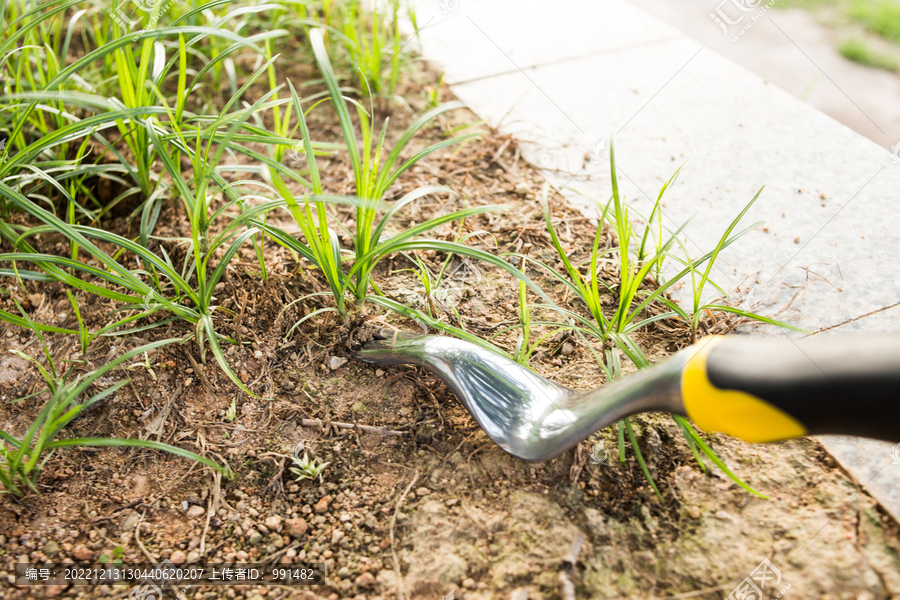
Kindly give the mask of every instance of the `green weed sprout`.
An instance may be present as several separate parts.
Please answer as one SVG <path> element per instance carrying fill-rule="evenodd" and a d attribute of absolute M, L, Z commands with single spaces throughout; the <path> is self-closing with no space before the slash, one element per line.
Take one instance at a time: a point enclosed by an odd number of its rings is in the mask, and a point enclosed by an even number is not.
<path fill-rule="evenodd" d="M 527 288 L 523 282 L 519 281 L 518 286 L 519 318 L 522 330 L 518 337 L 514 357 L 517 362 L 524 365 L 528 362 L 534 349 L 530 341 L 531 335 L 531 317 L 527 299 Z"/>
<path fill-rule="evenodd" d="M 377 1 L 372 3 L 369 11 L 364 11 L 360 0 L 349 0 L 341 6 L 340 17 L 341 23 L 334 24 L 344 35 L 343 39 L 351 60 L 354 72 L 358 73 L 361 86 L 365 84 L 371 85 L 375 93 L 386 96 L 393 95 L 398 79 L 402 59 L 401 52 L 403 47 L 399 27 L 400 0 L 388 0 L 382 12 Z M 366 22 L 371 21 L 371 26 L 367 27 Z"/>
<path fill-rule="evenodd" d="M 230 422 L 234 422 L 237 417 L 237 397 L 235 396 L 226 412 L 225 417 L 226 421 Z"/>
<path fill-rule="evenodd" d="M 357 138 L 354 124 L 325 49 L 322 31 L 314 28 L 310 33 L 312 48 L 337 113 L 354 174 L 356 198 L 348 201 L 356 206 L 356 229 L 353 235 L 354 257 L 353 266 L 345 273 L 342 268 L 344 260 L 337 235 L 331 227 L 324 201 L 337 201 L 325 194 L 314 151 L 309 136 L 305 113 L 294 88 L 289 83 L 309 174 L 309 181 L 301 181 L 313 193 L 298 199 L 284 182 L 279 169 L 270 165 L 269 171 L 273 184 L 298 224 L 306 240 L 305 245 L 276 227 L 253 222 L 278 242 L 306 257 L 320 268 L 334 296 L 338 313 L 346 315 L 345 292 L 351 292 L 356 301 L 365 299 L 372 285 L 371 276 L 378 262 L 390 254 L 408 249 L 409 242 L 437 250 L 441 242 L 429 240 L 411 240 L 443 224 L 503 208 L 498 206 L 468 208 L 434 218 L 390 237 L 386 233 L 387 226 L 396 213 L 408 204 L 429 194 L 454 192 L 445 186 L 422 186 L 408 193 L 385 209 L 382 217 L 378 220 L 378 211 L 384 207 L 382 201 L 388 189 L 400 176 L 421 159 L 442 148 L 474 138 L 479 134 L 460 136 L 440 141 L 418 152 L 404 162 L 399 161 L 401 154 L 418 131 L 439 114 L 461 107 L 462 103 L 449 103 L 426 112 L 409 127 L 389 152 L 384 147 L 388 121 L 384 123 L 377 141 L 368 113 L 355 101 L 362 139 Z M 470 249 L 460 244 L 451 244 L 465 253 Z"/>
<path fill-rule="evenodd" d="M 21 497 L 28 489 L 39 494 L 36 484 L 42 467 L 57 448 L 84 446 L 103 447 L 116 446 L 161 450 L 197 461 L 229 476 L 231 472 L 211 460 L 183 449 L 163 443 L 144 440 L 109 438 L 60 438 L 62 430 L 88 408 L 113 394 L 130 381 L 123 380 L 82 401 L 81 397 L 97 380 L 112 372 L 125 362 L 143 353 L 149 352 L 176 341 L 171 339 L 146 344 L 120 355 L 91 373 L 74 376 L 74 366 L 63 372 L 59 371 L 41 331 L 32 327 L 39 340 L 44 358 L 43 362 L 17 350 L 12 352 L 35 365 L 47 385 L 44 391 L 51 396 L 23 437 L 18 438 L 0 429 L 0 440 L 13 448 L 0 447 L 5 458 L 0 464 L 0 483 L 7 492 Z M 30 317 L 19 307 L 24 319 L 30 322 Z"/>
<path fill-rule="evenodd" d="M 641 234 L 636 231 L 630 211 L 619 192 L 614 145 L 610 142 L 610 167 L 613 195 L 602 208 L 589 258 L 580 264 L 574 264 L 563 247 L 553 225 L 547 201 L 543 200 L 544 219 L 553 245 L 563 269 L 524 255 L 513 255 L 535 263 L 567 287 L 572 294 L 587 310 L 589 317 L 581 311 L 547 305 L 534 306 L 556 310 L 566 323 L 554 323 L 554 332 L 567 330 L 583 338 L 610 381 L 622 375 L 619 350 L 640 369 L 649 366 L 650 362 L 632 337 L 635 332 L 659 320 L 681 317 L 690 325 L 692 341 L 695 341 L 700 318 L 705 311 L 719 311 L 731 313 L 753 320 L 793 329 L 797 328 L 770 318 L 723 304 L 700 303 L 705 285 L 712 284 L 724 295 L 724 291 L 710 279 L 711 268 L 722 251 L 756 226 L 752 225 L 733 235 L 734 229 L 760 195 L 761 189 L 729 225 L 714 249 L 696 259 L 683 260 L 672 254 L 671 249 L 677 243 L 683 245 L 679 237 L 682 227 L 663 240 L 660 202 L 680 174 L 680 168 L 663 186 L 655 202 L 646 226 Z M 742 487 L 757 494 L 727 468 L 684 418 L 673 416 L 694 456 L 704 469 L 700 456 L 701 452 Z M 659 491 L 649 472 L 634 434 L 630 419 L 626 418 L 618 423 L 619 454 L 621 462 L 625 462 L 625 438 L 629 441 L 644 475 L 658 496 Z M 689 275 L 693 284 L 692 311 L 688 312 L 665 295 L 669 288 Z M 520 327 L 524 336 L 530 332 L 531 323 L 527 300 L 520 287 Z M 687 266 L 668 281 L 662 282 L 662 268 L 665 261 L 672 257 Z M 600 275 L 600 261 L 615 261 L 619 274 L 619 281 L 607 282 Z M 602 232 L 607 225 L 614 231 L 618 245 L 601 251 Z M 516 359 L 528 359 L 528 347 L 536 347 L 540 340 L 530 346 L 523 336 L 517 345 Z M 601 292 L 617 298 L 611 315 L 601 300 Z M 590 337 L 608 343 L 600 356 L 589 342 Z M 645 309 L 655 303 L 667 309 L 659 314 L 646 316 Z M 654 287 L 645 285 L 655 276 Z M 697 270 L 705 263 L 702 273 Z"/>
<path fill-rule="evenodd" d="M 423 289 L 422 303 L 428 314 L 435 319 L 438 315 L 435 293 L 439 286 L 443 270 L 436 276 L 432 273 L 430 269 L 420 257 L 403 253 L 403 256 L 413 263 L 414 268 L 397 270 L 397 272 L 408 271 L 413 273 L 422 285 Z"/>
<path fill-rule="evenodd" d="M 295 475 L 295 479 L 299 482 L 305 479 L 314 479 L 318 477 L 320 483 L 323 483 L 323 475 L 325 468 L 331 463 L 329 462 L 319 464 L 317 459 L 310 460 L 305 452 L 302 459 L 296 456 L 291 457 L 294 466 L 288 469 Z"/>
<path fill-rule="evenodd" d="M 34 8 L 15 2 L 3 6 L 10 11 L 10 22 L 0 39 L 0 76 L 16 84 L 0 100 L 0 124 L 16 151 L 0 163 L 0 214 L 20 209 L 43 223 L 31 228 L 0 220 L 0 235 L 15 252 L 5 252 L 0 259 L 12 267 L 0 269 L 0 276 L 61 283 L 74 291 L 92 294 L 134 309 L 130 316 L 93 333 L 85 329 L 75 296 L 69 296 L 79 324 L 78 334 L 83 353 L 93 338 L 163 310 L 172 316 L 155 326 L 180 318 L 194 325 L 195 337 L 205 362 L 206 340 L 220 366 L 236 385 L 252 395 L 225 361 L 219 341 L 233 341 L 214 330 L 214 289 L 240 246 L 260 231 L 248 226 L 250 220 L 278 205 L 264 203 L 247 210 L 245 199 L 217 173 L 224 152 L 255 153 L 241 145 L 248 142 L 274 143 L 270 135 L 258 135 L 247 122 L 258 112 L 271 108 L 272 98 L 266 94 L 251 106 L 234 107 L 243 94 L 269 66 L 267 62 L 228 100 L 218 116 L 194 115 L 187 110 L 188 99 L 205 85 L 204 76 L 244 49 L 263 54 L 256 43 L 288 34 L 280 29 L 244 37 L 222 27 L 229 18 L 263 9 L 240 8 L 208 27 L 194 25 L 226 3 L 220 0 L 194 5 L 178 16 L 179 6 L 169 13 L 171 26 L 123 35 L 104 10 L 93 24 L 84 23 L 86 46 L 98 45 L 68 64 L 66 51 L 82 11 L 74 15 L 65 35 L 49 33 L 60 26 L 62 14 L 77 3 L 66 0 L 51 0 Z M 187 257 L 177 268 L 164 248 L 152 253 L 149 244 L 166 196 L 182 200 L 192 229 L 186 240 Z M 97 227 L 101 217 L 116 203 L 133 193 L 143 196 L 138 234 L 133 240 Z M 98 206 L 87 180 L 99 178 L 124 184 L 129 176 L 137 183 L 104 206 Z M 27 242 L 29 237 L 48 232 L 63 235 L 69 245 L 68 257 L 41 253 Z M 188 68 L 188 57 L 202 53 L 203 44 L 220 38 L 230 44 L 211 53 L 195 71 Z M 99 143 L 119 164 L 87 164 L 91 141 Z M 99 96 L 87 82 L 96 78 L 106 85 L 115 80 L 116 97 Z M 36 61 L 14 50 L 19 46 L 44 49 L 46 61 Z M 66 210 L 63 219 L 41 204 L 59 196 Z M 210 203 L 220 190 L 229 200 L 224 207 L 214 211 Z M 185 181 L 180 170 L 183 156 L 192 164 L 192 180 Z M 215 237 L 211 237 L 212 224 L 221 217 L 230 219 Z M 21 316 L 0 310 L 0 319 L 22 325 Z M 38 330 L 69 334 L 71 330 L 34 324 Z M 226 212 L 236 205 L 243 211 L 233 219 Z M 173 107 L 163 89 L 176 91 Z M 45 46 L 44 38 L 53 38 L 55 47 Z M 34 270 L 18 268 L 24 262 L 35 266 Z M 92 93 L 70 89 L 77 84 Z M 161 162 L 165 172 L 152 171 Z M 120 152 L 119 141 L 129 149 Z"/>
<path fill-rule="evenodd" d="M 454 310 L 454 318 L 460 320 L 458 313 L 456 313 L 452 302 L 443 302 L 449 300 L 452 294 L 463 292 L 460 288 L 447 287 L 447 282 L 453 275 L 455 271 L 447 273 L 455 255 L 451 252 L 446 254 L 436 274 L 432 272 L 431 268 L 416 254 L 403 252 L 402 255 L 413 264 L 414 268 L 402 269 L 396 272 L 408 271 L 413 273 L 421 285 L 423 290 L 422 303 L 430 317 L 437 318 L 439 314 L 438 308 L 446 313 Z M 484 231 L 476 231 L 456 238 L 455 243 L 463 244 L 472 237 L 486 234 L 491 235 Z"/>

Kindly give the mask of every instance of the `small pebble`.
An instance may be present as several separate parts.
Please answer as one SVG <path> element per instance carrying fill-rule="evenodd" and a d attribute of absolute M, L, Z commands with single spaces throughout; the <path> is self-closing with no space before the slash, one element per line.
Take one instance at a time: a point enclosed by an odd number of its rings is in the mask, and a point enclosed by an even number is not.
<path fill-rule="evenodd" d="M 78 546 L 74 551 L 74 556 L 76 560 L 81 561 L 91 561 L 94 557 L 94 553 L 89 549 L 83 546 Z"/>
<path fill-rule="evenodd" d="M 294 537 L 301 537 L 307 533 L 309 527 L 306 521 L 301 518 L 297 518 L 293 519 L 289 519 L 285 521 L 285 533 Z"/>
<path fill-rule="evenodd" d="M 130 531 L 134 530 L 137 526 L 141 519 L 140 513 L 134 511 L 126 518 L 122 525 L 122 531 Z"/>
<path fill-rule="evenodd" d="M 327 512 L 330 503 L 332 499 L 330 496 L 325 496 L 318 501 L 314 507 L 315 513 L 323 513 Z"/>
<path fill-rule="evenodd" d="M 733 519 L 732 518 L 730 514 L 723 510 L 720 510 L 715 513 L 715 517 L 719 519 L 724 521 Z"/>
<path fill-rule="evenodd" d="M 192 505 L 188 510 L 186 515 L 190 518 L 199 518 L 205 514 L 205 510 L 202 506 Z"/>
<path fill-rule="evenodd" d="M 348 362 L 348 359 L 342 357 L 338 357 L 334 356 L 329 359 L 328 364 L 329 368 L 333 371 L 339 368 Z"/>
<path fill-rule="evenodd" d="M 693 506 L 688 509 L 688 513 L 691 518 L 695 519 L 699 519 L 701 515 L 700 509 L 695 506 Z"/>

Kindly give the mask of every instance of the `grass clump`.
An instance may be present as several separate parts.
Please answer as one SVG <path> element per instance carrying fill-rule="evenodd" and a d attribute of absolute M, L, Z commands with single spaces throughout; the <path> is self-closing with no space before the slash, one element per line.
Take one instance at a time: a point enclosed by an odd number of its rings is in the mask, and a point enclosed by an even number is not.
<path fill-rule="evenodd" d="M 430 219 L 393 236 L 387 236 L 386 228 L 396 214 L 410 203 L 427 195 L 440 193 L 453 194 L 452 190 L 443 186 L 421 186 L 388 206 L 383 201 L 389 188 L 408 170 L 419 161 L 440 149 L 472 139 L 478 134 L 448 138 L 419 151 L 403 162 L 400 157 L 418 131 L 440 114 L 461 107 L 461 103 L 449 103 L 427 111 L 405 130 L 395 145 L 389 150 L 385 146 L 389 118 L 385 120 L 377 137 L 371 117 L 375 109 L 368 111 L 358 102 L 349 100 L 342 93 L 326 51 L 322 31 L 315 29 L 309 32 L 313 50 L 338 117 L 353 172 L 355 198 L 346 200 L 356 206 L 355 231 L 351 232 L 353 249 L 353 266 L 345 273 L 343 269 L 344 255 L 337 232 L 332 228 L 333 217 L 327 212 L 325 204 L 326 195 L 314 150 L 309 144 L 309 134 L 304 110 L 294 88 L 290 85 L 293 110 L 297 117 L 309 174 L 308 187 L 312 194 L 299 198 L 288 188 L 277 169 L 269 168 L 272 181 L 304 235 L 305 244 L 273 226 L 263 226 L 265 231 L 287 247 L 307 257 L 322 271 L 337 305 L 335 310 L 343 316 L 347 313 L 345 293 L 358 302 L 367 298 L 371 289 L 381 294 L 372 281 L 372 274 L 377 264 L 388 255 L 414 247 L 439 251 L 442 241 L 415 239 L 437 227 L 478 214 L 499 210 L 501 206 L 467 208 Z M 462 254 L 475 255 L 473 250 L 455 242 L 451 247 Z M 360 133 L 359 138 L 347 104 L 355 106 Z"/>
<path fill-rule="evenodd" d="M 864 41 L 854 38 L 850 38 L 841 43 L 838 49 L 841 55 L 849 60 L 856 62 L 862 65 L 894 72 L 900 70 L 900 62 L 895 57 L 875 51 Z"/>
<path fill-rule="evenodd" d="M 900 0 L 781 0 L 774 6 L 783 8 L 798 6 L 809 10 L 826 25 L 838 31 L 841 39 L 837 47 L 840 54 L 849 60 L 868 66 L 896 72 L 900 69 Z"/>
<path fill-rule="evenodd" d="M 82 398 L 99 379 L 111 374 L 129 360 L 167 345 L 176 340 L 163 340 L 140 346 L 110 360 L 100 368 L 85 374 L 75 374 L 76 364 L 64 371 L 59 368 L 42 333 L 19 305 L 22 316 L 30 325 L 40 344 L 42 358 L 35 358 L 15 349 L 12 353 L 34 365 L 44 380 L 47 387 L 31 395 L 11 402 L 15 403 L 47 393 L 49 398 L 23 437 L 18 438 L 0 429 L 0 452 L 0 482 L 6 492 L 20 497 L 27 491 L 38 493 L 37 482 L 42 468 L 58 448 L 82 446 L 104 447 L 113 446 L 161 450 L 197 461 L 226 474 L 228 470 L 207 458 L 168 444 L 146 440 L 82 437 L 68 438 L 62 437 L 62 430 L 95 404 L 112 396 L 131 380 L 124 379 L 89 397 Z"/>
<path fill-rule="evenodd" d="M 524 288 L 520 287 L 519 326 L 521 331 L 516 350 L 516 359 L 525 364 L 537 346 L 550 335 L 565 331 L 581 338 L 592 353 L 610 381 L 622 377 L 621 353 L 639 369 L 650 366 L 650 362 L 633 335 L 655 322 L 670 319 L 680 319 L 689 326 L 691 344 L 695 342 L 700 331 L 702 317 L 713 312 L 726 312 L 748 320 L 797 329 L 784 323 L 719 301 L 703 302 L 706 285 L 712 285 L 726 298 L 726 293 L 709 276 L 721 252 L 759 224 L 755 223 L 734 233 L 735 229 L 762 192 L 758 192 L 728 226 L 714 249 L 694 259 L 690 256 L 680 237 L 683 226 L 674 232 L 664 232 L 661 216 L 661 204 L 666 192 L 673 187 L 681 168 L 661 188 L 642 232 L 636 227 L 632 212 L 619 191 L 614 145 L 610 143 L 611 199 L 604 205 L 599 205 L 600 215 L 588 258 L 574 263 L 562 244 L 551 219 L 548 201 L 543 200 L 544 221 L 561 267 L 521 254 L 515 255 L 523 262 L 532 263 L 566 286 L 574 302 L 574 306 L 562 308 L 551 304 L 536 304 L 532 307 L 557 312 L 565 321 L 539 323 L 551 329 L 533 343 L 527 339 L 533 326 Z M 705 469 L 700 456 L 701 452 L 746 490 L 757 493 L 731 472 L 702 439 L 686 419 L 672 415 L 698 463 Z M 643 457 L 630 418 L 618 422 L 618 445 L 620 461 L 625 462 L 627 439 L 646 478 L 656 493 L 660 494 Z M 686 309 L 666 296 L 674 285 L 689 278 L 691 283 L 690 306 Z M 673 260 L 682 265 L 682 269 L 667 281 L 664 277 L 664 263 Z M 604 249 L 601 242 L 607 226 L 614 234 L 616 244 Z M 615 264 L 616 279 L 609 281 L 602 272 L 603 265 Z M 674 253 L 675 246 L 681 246 L 684 258 Z M 600 342 L 602 354 L 595 350 L 592 341 Z"/>
<path fill-rule="evenodd" d="M 412 61 L 399 28 L 403 8 L 400 0 L 376 0 L 365 3 L 355 0 L 323 0 L 319 2 L 294 2 L 282 0 L 293 18 L 285 20 L 284 25 L 301 25 L 308 30 L 317 26 L 327 33 L 324 40 L 329 54 L 335 62 L 344 80 L 351 80 L 362 90 L 370 89 L 378 98 L 391 98 L 402 104 L 403 100 L 394 96 L 402 73 L 410 68 Z M 415 14 L 411 7 L 406 6 L 406 14 L 415 22 Z"/>
<path fill-rule="evenodd" d="M 232 341 L 215 330 L 213 314 L 218 308 L 212 293 L 233 256 L 257 231 L 248 225 L 252 210 L 233 217 L 226 211 L 247 206 L 246 198 L 218 175 L 225 152 L 254 153 L 241 143 L 277 139 L 253 137 L 247 122 L 270 107 L 270 98 L 265 95 L 252 104 L 236 104 L 265 69 L 265 64 L 247 77 L 246 83 L 212 117 L 190 112 L 189 106 L 204 106 L 205 77 L 229 62 L 235 52 L 248 50 L 263 55 L 258 42 L 284 36 L 288 32 L 275 30 L 245 37 L 227 28 L 233 13 L 221 14 L 223 2 L 217 0 L 189 7 L 178 5 L 169 12 L 170 27 L 129 32 L 104 11 L 93 12 L 94 21 L 83 19 L 84 54 L 71 61 L 66 54 L 80 12 L 73 17 L 63 46 L 43 45 L 43 39 L 60 35 L 59 18 L 76 3 L 53 1 L 28 9 L 22 2 L 9 2 L 2 7 L 16 17 L 5 31 L 0 48 L 43 46 L 43 63 L 27 53 L 10 52 L 0 64 L 4 80 L 18 82 L 0 98 L 0 129 L 7 129 L 13 153 L 0 166 L 0 216 L 23 211 L 42 224 L 30 227 L 8 218 L 0 221 L 0 234 L 10 248 L 0 259 L 14 266 L 1 273 L 22 280 L 52 281 L 124 305 L 121 309 L 135 311 L 116 327 L 162 312 L 191 324 L 204 361 L 207 341 L 218 363 L 234 383 L 249 393 L 225 361 L 219 340 Z M 162 241 L 188 247 L 182 260 L 175 260 L 154 235 L 165 198 L 181 201 L 191 226 L 188 237 Z M 130 196 L 140 201 L 130 217 L 138 222 L 136 236 L 116 234 L 102 226 L 108 211 Z M 42 252 L 30 242 L 43 234 L 61 235 L 69 245 L 68 257 Z M 113 201 L 100 201 L 92 191 L 103 180 L 126 187 Z M 116 95 L 107 98 L 94 93 L 96 80 L 115 83 Z M 218 193 L 229 199 L 222 209 L 212 206 Z M 211 56 L 193 69 L 197 53 L 210 52 Z M 228 44 L 215 52 L 209 48 L 220 37 Z M 182 177 L 182 160 L 190 164 L 191 177 Z M 17 317 L 0 312 L 0 318 L 16 323 Z M 187 24 L 208 21 L 212 26 Z M 18 76 L 32 70 L 35 77 Z M 33 271 L 19 268 L 31 263 Z M 151 18 L 158 17 L 158 4 Z"/>
<path fill-rule="evenodd" d="M 391 3 L 392 26 L 386 31 L 376 15 L 365 16 L 357 3 L 324 4 L 303 21 L 309 38 L 308 52 L 320 68 L 330 101 L 337 113 L 354 174 L 355 198 L 325 194 L 315 155 L 336 149 L 310 140 L 303 104 L 319 97 L 301 99 L 289 83 L 290 98 L 280 98 L 273 67 L 279 56 L 272 50 L 287 31 L 266 26 L 264 12 L 280 23 L 278 5 L 239 7 L 228 12 L 227 2 L 215 0 L 197 5 L 174 4 L 162 15 L 158 4 L 141 30 L 97 9 L 73 15 L 67 31 L 60 24 L 77 3 L 56 0 L 37 6 L 14 0 L 0 7 L 11 19 L 0 40 L 0 75 L 7 84 L 0 99 L 0 134 L 9 131 L 6 159 L 0 166 L 0 218 L 0 235 L 8 245 L 0 260 L 11 266 L 0 273 L 20 281 L 58 282 L 71 289 L 117 303 L 129 316 L 91 335 L 80 326 L 82 349 L 91 338 L 163 312 L 155 327 L 179 320 L 190 323 L 204 363 L 208 349 L 234 384 L 252 394 L 226 362 L 221 344 L 235 342 L 215 326 L 221 309 L 213 292 L 232 260 L 252 240 L 263 277 L 268 276 L 261 248 L 266 235 L 309 260 L 324 274 L 339 313 L 347 315 L 347 297 L 358 304 L 373 290 L 372 273 L 380 260 L 393 253 L 430 244 L 416 238 L 438 226 L 501 207 L 467 208 L 429 220 L 389 238 L 386 229 L 393 216 L 406 205 L 427 195 L 453 193 L 443 186 L 421 186 L 390 205 L 384 203 L 389 188 L 411 167 L 437 150 L 475 138 L 475 134 L 447 138 L 404 159 L 400 158 L 416 134 L 438 116 L 461 106 L 458 102 L 434 107 L 414 122 L 391 148 L 386 145 L 388 118 L 377 132 L 371 93 L 391 92 L 399 67 L 398 3 Z M 358 101 L 346 98 L 328 56 L 325 30 L 315 26 L 319 15 L 330 35 L 351 47 L 371 102 L 368 112 Z M 166 199 L 180 202 L 191 230 L 183 237 L 160 238 L 156 228 Z M 352 253 L 341 248 L 336 228 L 345 227 L 328 213 L 325 204 L 340 202 L 357 206 Z M 128 199 L 139 201 L 128 220 L 138 223 L 134 234 L 112 233 L 103 224 L 113 206 Z M 267 214 L 286 205 L 305 236 L 302 241 L 267 224 Z M 280 163 L 285 151 L 297 143 L 289 136 L 299 128 L 309 179 Z M 228 171 L 244 171 L 271 182 L 277 197 L 260 202 L 260 181 L 227 182 L 221 174 Z M 65 256 L 40 251 L 38 237 L 47 234 L 63 236 L 69 248 Z M 239 51 L 258 56 L 257 66 L 239 84 L 234 58 Z M 99 179 L 125 188 L 110 202 L 101 201 L 93 192 Z M 247 102 L 247 92 L 267 72 L 271 90 Z M 220 102 L 208 90 L 217 89 L 223 72 L 233 94 Z M 390 55 L 391 73 L 386 83 L 379 80 L 383 55 Z M 71 38 L 80 35 L 84 53 L 71 61 Z M 311 193 L 296 197 L 287 182 L 301 183 Z M 259 164 L 222 163 L 240 153 Z M 40 224 L 26 225 L 9 215 L 24 212 Z M 1 319 L 21 325 L 18 315 L 0 311 Z M 93 93 L 102 87 L 116 90 L 112 98 Z M 252 146 L 261 143 L 273 150 L 268 157 Z M 474 256 L 477 252 L 455 243 L 458 251 Z M 271 110 L 275 128 L 264 127 Z M 348 258 L 354 263 L 347 273 L 343 267 Z M 298 122 L 291 130 L 291 111 Z"/>
<path fill-rule="evenodd" d="M 861 23 L 870 31 L 886 39 L 896 42 L 900 42 L 900 3 L 896 0 L 852 0 L 848 13 L 857 21 Z"/>

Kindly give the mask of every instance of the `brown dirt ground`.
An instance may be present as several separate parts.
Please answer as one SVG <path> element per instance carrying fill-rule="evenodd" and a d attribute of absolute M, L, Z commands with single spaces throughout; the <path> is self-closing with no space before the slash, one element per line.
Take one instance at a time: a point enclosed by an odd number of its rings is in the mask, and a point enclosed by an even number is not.
<path fill-rule="evenodd" d="M 112 375 L 103 385 L 131 376 L 132 383 L 75 422 L 69 435 L 138 437 L 174 443 L 228 464 L 238 475 L 230 482 L 189 461 L 157 452 L 114 449 L 64 451 L 53 456 L 40 477 L 41 496 L 0 497 L 0 597 L 128 597 L 131 587 L 14 588 L 7 580 L 15 562 L 120 556 L 126 564 L 174 558 L 204 562 L 324 563 L 326 584 L 310 588 L 238 586 L 191 589 L 188 598 L 437 598 L 450 594 L 468 600 L 515 597 L 560 598 L 565 578 L 573 580 L 578 597 L 724 597 L 766 557 L 780 570 L 786 597 L 876 599 L 900 596 L 900 544 L 897 527 L 812 438 L 755 446 L 717 435 L 706 437 L 726 463 L 769 500 L 748 494 L 715 468 L 701 471 L 672 419 L 658 414 L 634 418 L 641 447 L 664 497 L 660 502 L 646 483 L 633 456 L 617 461 L 614 430 L 602 431 L 575 449 L 545 464 L 524 464 L 495 447 L 440 382 L 415 367 L 378 368 L 351 360 L 360 327 L 375 321 L 413 330 L 418 326 L 366 305 L 344 324 L 329 312 L 289 332 L 298 319 L 325 304 L 307 294 L 325 289 L 318 277 L 275 244 L 266 243 L 268 282 L 263 281 L 249 245 L 232 263 L 218 297 L 235 315 L 220 310 L 216 327 L 243 342 L 226 350 L 230 364 L 264 401 L 241 394 L 193 342 L 171 345 Z M 423 159 L 390 193 L 393 199 L 421 184 L 446 184 L 461 193 L 461 200 L 429 197 L 406 209 L 394 226 L 400 228 L 463 205 L 508 204 L 507 211 L 467 221 L 461 231 L 489 231 L 472 241 L 503 252 L 529 248 L 532 255 L 554 260 L 535 197 L 543 181 L 520 157 L 516 143 L 478 125 L 483 138 Z M 465 290 L 456 308 L 469 330 L 486 337 L 516 323 L 517 289 L 512 278 L 483 266 L 467 265 L 458 279 Z M 602 384 L 603 375 L 579 340 L 568 357 L 558 352 L 564 339 L 555 336 L 540 348 L 531 365 L 545 376 L 578 389 Z M 36 320 L 71 327 L 75 324 L 62 287 L 32 283 L 1 298 L 4 309 L 17 297 Z M 95 368 L 113 355 L 154 339 L 188 335 L 189 325 L 176 323 L 138 335 L 96 340 L 81 371 Z M 38 391 L 41 380 L 25 361 L 7 353 L 0 360 L 0 388 L 5 401 Z M 596 226 L 555 196 L 551 205 L 565 244 L 583 257 Z M 419 303 L 421 291 L 399 256 L 375 273 L 382 291 L 404 302 Z M 687 344 L 686 328 L 663 321 L 647 330 L 640 340 L 651 357 L 659 358 Z M 288 454 L 300 442 L 308 454 L 328 464 L 323 481 L 294 481 L 285 467 Z M 17 404 L 0 403 L 0 428 L 21 435 L 46 398 L 40 396 Z M 425 130 L 415 145 L 431 144 L 456 126 L 476 122 L 474 114 L 458 110 Z M 330 192 L 350 192 L 349 162 L 339 152 L 325 167 Z M 425 108 L 422 90 L 437 79 L 423 67 L 401 92 L 417 113 Z M 37 354 L 34 336 L 8 325 L 0 329 L 6 348 Z M 161 236 L 185 232 L 184 210 L 169 205 L 161 221 Z M 85 319 L 95 329 L 108 322 L 111 306 L 85 298 Z M 339 132 L 333 119 L 322 109 L 312 131 L 316 140 L 335 141 Z M 328 421 L 354 422 L 403 432 L 404 436 L 384 436 L 327 426 Z M 47 336 L 58 360 L 79 358 L 73 339 Z M 530 271 L 558 303 L 572 305 L 561 285 Z M 579 533 L 585 537 L 572 573 L 563 560 Z M 395 137 L 410 120 L 409 111 L 393 106 L 392 130 Z M 594 465 L 588 449 L 603 440 L 610 459 Z M 105 224 L 114 231 L 128 230 L 122 215 Z M 705 322 L 706 331 L 723 331 L 734 324 Z M 237 419 L 229 423 L 224 414 L 237 397 Z M 495 338 L 504 347 L 514 348 L 513 333 Z M 434 236 L 452 240 L 457 230 L 442 228 Z M 351 359 L 333 370 L 328 366 L 332 356 Z M 322 419 L 322 426 L 303 426 L 302 419 Z M 41 244 L 65 252 L 52 237 Z M 434 268 L 443 257 L 422 255 Z M 352 211 L 340 208 L 337 212 L 348 223 Z M 183 504 L 200 507 L 187 516 Z"/>

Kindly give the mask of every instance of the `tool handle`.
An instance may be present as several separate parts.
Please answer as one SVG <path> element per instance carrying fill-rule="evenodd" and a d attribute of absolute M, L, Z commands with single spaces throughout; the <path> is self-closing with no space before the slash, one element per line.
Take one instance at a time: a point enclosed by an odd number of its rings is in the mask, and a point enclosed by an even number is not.
<path fill-rule="evenodd" d="M 682 393 L 686 411 L 699 427 L 707 431 L 720 431 L 748 441 L 763 442 L 811 434 L 844 434 L 900 442 L 900 335 L 879 334 L 825 337 L 816 336 L 794 341 L 783 336 L 769 339 L 747 338 L 740 336 L 705 338 L 696 345 L 697 350 L 686 366 L 682 379 Z"/>

